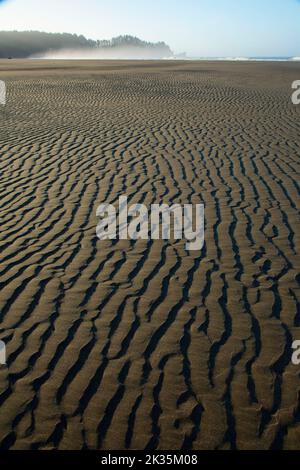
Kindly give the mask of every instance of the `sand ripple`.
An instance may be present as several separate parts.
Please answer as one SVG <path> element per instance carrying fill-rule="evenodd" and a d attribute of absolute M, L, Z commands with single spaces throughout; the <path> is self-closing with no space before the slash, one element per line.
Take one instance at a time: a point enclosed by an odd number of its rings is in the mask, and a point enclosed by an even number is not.
<path fill-rule="evenodd" d="M 291 342 L 300 338 L 299 283 L 299 200 L 300 108 L 290 104 L 291 81 L 300 78 L 300 64 L 132 63 L 29 63 L 1 61 L 0 74 L 7 82 L 9 96 L 7 108 L 0 110 L 1 183 L 0 280 L 0 337 L 7 345 L 9 366 L 0 368 L 0 441 L 2 449 L 125 449 L 239 449 L 300 448 L 300 388 L 299 369 L 291 364 Z M 103 202 L 114 202 L 125 193 L 132 202 L 204 202 L 206 207 L 206 244 L 202 253 L 185 253 L 184 242 L 100 242 L 96 237 L 96 207 Z"/>

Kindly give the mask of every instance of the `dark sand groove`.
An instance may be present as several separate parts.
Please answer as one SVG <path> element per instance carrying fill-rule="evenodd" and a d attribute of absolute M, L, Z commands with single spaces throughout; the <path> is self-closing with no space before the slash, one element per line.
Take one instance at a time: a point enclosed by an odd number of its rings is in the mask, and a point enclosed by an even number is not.
<path fill-rule="evenodd" d="M 0 367 L 0 448 L 5 449 L 300 449 L 300 389 L 299 368 L 291 365 L 291 343 L 300 337 L 299 281 L 299 195 L 300 107 L 291 105 L 291 82 L 300 78 L 300 64 L 285 63 L 97 62 L 44 62 L 0 61 L 0 77 L 7 81 L 8 103 L 0 112 L 0 189 L 1 211 L 0 253 L 0 338 L 7 343 L 7 367 Z M 206 240 L 202 252 L 186 253 L 183 241 L 123 241 L 101 242 L 96 238 L 96 207 L 103 202 L 117 203 L 119 195 L 127 194 L 129 203 L 204 203 L 206 208 Z"/>

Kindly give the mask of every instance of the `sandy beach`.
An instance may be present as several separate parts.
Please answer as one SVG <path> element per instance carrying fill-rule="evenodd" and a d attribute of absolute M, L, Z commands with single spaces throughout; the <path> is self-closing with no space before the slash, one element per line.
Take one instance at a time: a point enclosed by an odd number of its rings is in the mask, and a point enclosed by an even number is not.
<path fill-rule="evenodd" d="M 300 449 L 300 369 L 291 362 L 292 342 L 300 339 L 299 286 L 299 195 L 300 107 L 291 103 L 291 82 L 300 79 L 300 63 L 210 62 L 178 61 L 145 62 L 0 60 L 0 79 L 7 83 L 7 105 L 0 108 L 0 338 L 7 346 L 7 365 L 0 366 L 0 449 L 145 449 L 149 450 L 274 449 Z M 205 207 L 205 245 L 201 252 L 186 252 L 183 241 L 98 241 L 96 209 L 102 202 L 115 203 L 125 193 L 133 203 L 203 203 Z"/>

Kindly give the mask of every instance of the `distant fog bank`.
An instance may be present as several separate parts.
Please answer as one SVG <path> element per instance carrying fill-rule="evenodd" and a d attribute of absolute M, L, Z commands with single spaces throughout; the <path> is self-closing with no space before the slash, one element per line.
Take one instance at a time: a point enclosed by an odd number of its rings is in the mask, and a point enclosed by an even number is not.
<path fill-rule="evenodd" d="M 128 60 L 126 59 L 137 60 L 152 60 L 167 59 L 173 57 L 172 53 L 170 53 L 163 48 L 159 49 L 125 46 L 118 46 L 120 47 L 108 48 L 102 48 L 68 49 L 54 50 L 48 51 L 42 54 L 37 54 L 30 56 L 30 58 L 47 59 L 54 59 L 93 60 Z"/>

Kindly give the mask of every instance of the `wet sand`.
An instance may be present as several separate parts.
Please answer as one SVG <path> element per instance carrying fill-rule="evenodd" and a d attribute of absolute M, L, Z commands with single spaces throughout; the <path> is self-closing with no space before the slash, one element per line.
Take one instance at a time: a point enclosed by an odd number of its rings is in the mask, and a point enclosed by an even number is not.
<path fill-rule="evenodd" d="M 300 449 L 300 368 L 291 364 L 291 344 L 300 337 L 299 286 L 299 197 L 300 107 L 291 104 L 291 83 L 300 78 L 300 63 L 136 62 L 49 62 L 0 60 L 0 79 L 6 81 L 8 92 L 7 108 L 0 107 L 0 189 L 1 211 L 0 246 L 0 339 L 7 344 L 7 366 L 0 366 L 0 449 Z M 103 202 L 115 203 L 125 193 L 132 203 L 204 203 L 206 212 L 205 246 L 201 252 L 185 252 L 183 241 L 98 241 L 96 235 L 96 207 Z"/>

